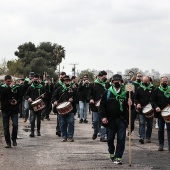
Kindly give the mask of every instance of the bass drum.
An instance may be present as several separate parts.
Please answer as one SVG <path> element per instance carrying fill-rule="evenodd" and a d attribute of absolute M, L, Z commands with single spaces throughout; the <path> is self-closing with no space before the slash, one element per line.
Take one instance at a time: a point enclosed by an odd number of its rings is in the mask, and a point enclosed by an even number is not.
<path fill-rule="evenodd" d="M 142 111 L 146 118 L 153 118 L 154 116 L 154 110 L 151 105 L 150 103 L 144 107 Z"/>
<path fill-rule="evenodd" d="M 164 108 L 161 112 L 161 114 L 166 123 L 170 123 L 170 106 L 168 106 Z"/>

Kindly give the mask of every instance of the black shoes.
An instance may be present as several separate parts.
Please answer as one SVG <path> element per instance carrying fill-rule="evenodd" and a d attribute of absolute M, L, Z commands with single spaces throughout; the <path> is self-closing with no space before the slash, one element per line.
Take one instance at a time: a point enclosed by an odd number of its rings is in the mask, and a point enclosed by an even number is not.
<path fill-rule="evenodd" d="M 79 123 L 83 123 L 83 119 L 81 119 L 80 118 Z"/>
<path fill-rule="evenodd" d="M 107 139 L 103 138 L 100 138 L 100 142 L 107 142 Z"/>
<path fill-rule="evenodd" d="M 71 136 L 71 138 L 68 138 L 67 141 L 70 142 L 74 142 L 74 140 Z"/>
<path fill-rule="evenodd" d="M 165 147 L 163 145 L 159 145 L 158 151 L 163 151 L 163 147 Z"/>
<path fill-rule="evenodd" d="M 13 146 L 17 146 L 17 142 L 15 141 L 13 141 Z"/>
<path fill-rule="evenodd" d="M 97 137 L 97 134 L 93 134 L 92 138 L 94 141 Z"/>
<path fill-rule="evenodd" d="M 40 131 L 37 131 L 37 136 L 41 136 L 41 135 Z"/>
<path fill-rule="evenodd" d="M 57 134 L 60 138 L 61 136 L 61 132 L 57 131 L 56 132 L 56 136 Z"/>
<path fill-rule="evenodd" d="M 11 148 L 11 143 L 9 143 L 4 147 L 7 148 Z"/>
<path fill-rule="evenodd" d="M 141 144 L 144 144 L 144 139 L 140 138 L 139 141 Z"/>
<path fill-rule="evenodd" d="M 32 133 L 28 136 L 32 137 L 35 137 L 34 132 L 30 132 Z"/>
<path fill-rule="evenodd" d="M 151 143 L 151 139 L 149 137 L 147 140 L 146 138 L 146 143 Z"/>
<path fill-rule="evenodd" d="M 85 118 L 83 122 L 85 123 L 88 123 L 88 120 L 86 119 Z"/>

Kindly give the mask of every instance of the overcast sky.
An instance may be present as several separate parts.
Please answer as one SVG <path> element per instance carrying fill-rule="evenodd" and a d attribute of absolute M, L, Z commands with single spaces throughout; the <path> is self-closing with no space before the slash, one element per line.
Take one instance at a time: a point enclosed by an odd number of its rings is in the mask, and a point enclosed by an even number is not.
<path fill-rule="evenodd" d="M 48 42 L 60 44 L 66 49 L 66 59 L 63 61 L 62 66 L 64 65 L 66 73 L 71 73 L 72 64 L 76 63 L 78 70 L 90 69 L 105 70 L 109 69 L 116 73 L 116 72 L 135 67 L 145 70 L 149 70 L 154 69 L 158 71 L 162 74 L 170 72 L 170 0 L 3 0 L 0 5 L 0 19 L 1 23 L 0 30 L 0 58 L 4 58 L 8 60 L 15 58 L 14 53 L 19 45 L 28 42 L 33 42 L 36 46 L 41 42 Z"/>

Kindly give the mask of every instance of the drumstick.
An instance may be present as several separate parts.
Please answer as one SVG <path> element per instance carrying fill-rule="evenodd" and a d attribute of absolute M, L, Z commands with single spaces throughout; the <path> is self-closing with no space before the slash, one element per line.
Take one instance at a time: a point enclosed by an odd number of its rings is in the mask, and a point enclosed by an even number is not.
<path fill-rule="evenodd" d="M 46 94 L 44 93 L 42 94 L 37 98 L 34 100 L 37 100 L 43 96 L 40 96 Z"/>

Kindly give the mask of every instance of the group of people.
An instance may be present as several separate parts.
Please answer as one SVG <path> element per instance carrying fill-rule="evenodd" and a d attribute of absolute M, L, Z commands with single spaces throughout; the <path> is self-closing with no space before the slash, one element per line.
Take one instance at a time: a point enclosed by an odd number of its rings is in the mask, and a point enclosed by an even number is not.
<path fill-rule="evenodd" d="M 49 115 L 52 110 L 57 115 L 56 134 L 61 137 L 63 142 L 74 142 L 74 131 L 75 115 L 78 114 L 79 124 L 88 123 L 88 115 L 89 109 L 92 113 L 92 125 L 93 129 L 92 140 L 95 140 L 100 133 L 100 142 L 107 142 L 110 159 L 116 164 L 122 164 L 121 160 L 125 149 L 126 134 L 129 118 L 129 107 L 132 107 L 131 116 L 131 132 L 128 132 L 127 136 L 129 136 L 135 127 L 135 121 L 138 116 L 139 120 L 139 142 L 142 144 L 151 142 L 153 123 L 155 116 L 158 120 L 158 128 L 159 151 L 164 151 L 164 127 L 166 122 L 169 150 L 170 152 L 170 123 L 165 120 L 161 113 L 162 110 L 170 104 L 170 86 L 168 86 L 168 78 L 164 76 L 160 78 L 160 87 L 155 87 L 152 83 L 150 76 L 144 76 L 140 73 L 137 73 L 136 80 L 132 82 L 128 82 L 134 86 L 134 91 L 131 92 L 131 98 L 126 88 L 126 81 L 124 81 L 121 75 L 117 74 L 114 75 L 107 81 L 107 72 L 103 70 L 99 72 L 94 82 L 90 82 L 88 76 L 86 74 L 78 81 L 76 76 L 69 77 L 65 72 L 61 72 L 58 82 L 53 83 L 47 74 L 45 81 L 40 81 L 39 75 L 32 72 L 30 72 L 29 77 L 22 80 L 20 85 L 13 84 L 11 75 L 6 75 L 3 83 L 0 88 L 0 97 L 2 114 L 3 118 L 4 134 L 6 142 L 6 148 L 11 148 L 11 139 L 9 129 L 9 120 L 12 119 L 13 130 L 12 131 L 12 142 L 13 146 L 17 146 L 18 116 L 19 111 L 26 122 L 30 115 L 31 132 L 30 137 L 35 137 L 35 120 L 37 120 L 37 136 L 41 136 L 41 121 L 45 118 L 50 121 Z M 43 107 L 39 109 L 35 110 L 33 104 L 38 99 L 42 99 Z M 144 109 L 149 106 L 151 106 L 150 110 L 144 113 Z M 114 145 L 114 141 L 117 134 L 117 146 Z"/>

